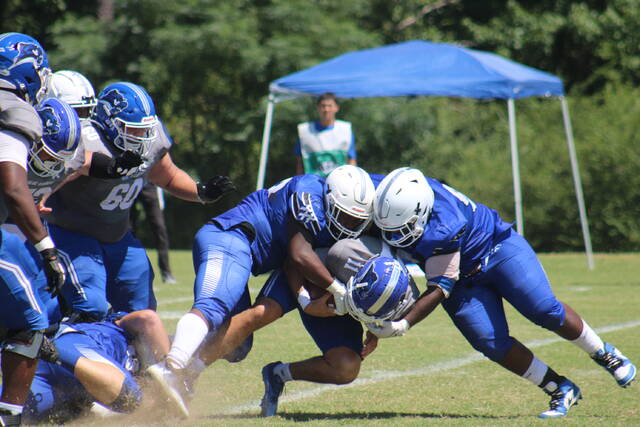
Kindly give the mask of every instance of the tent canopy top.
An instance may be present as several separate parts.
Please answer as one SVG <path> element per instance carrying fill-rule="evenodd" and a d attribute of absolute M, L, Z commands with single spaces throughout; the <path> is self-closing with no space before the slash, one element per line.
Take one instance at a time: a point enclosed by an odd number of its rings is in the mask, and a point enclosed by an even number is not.
<path fill-rule="evenodd" d="M 312 67 L 275 80 L 270 84 L 270 92 L 278 98 L 285 99 L 290 97 L 319 95 L 329 91 L 342 98 L 413 96 L 432 96 L 463 97 L 483 99 L 513 99 L 536 96 L 563 96 L 564 92 L 561 79 L 553 75 L 509 60 L 491 53 L 469 49 L 451 44 L 414 40 L 371 49 L 347 53 Z"/>

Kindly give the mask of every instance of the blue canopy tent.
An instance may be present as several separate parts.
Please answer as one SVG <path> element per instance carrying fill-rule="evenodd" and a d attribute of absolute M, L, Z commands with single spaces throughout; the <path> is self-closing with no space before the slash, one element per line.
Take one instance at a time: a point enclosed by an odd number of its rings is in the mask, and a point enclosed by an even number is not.
<path fill-rule="evenodd" d="M 560 100 L 575 189 L 589 268 L 593 268 L 592 251 L 588 224 L 568 108 L 561 79 L 552 75 L 514 62 L 494 54 L 465 48 L 456 45 L 415 40 L 344 54 L 312 67 L 278 79 L 271 83 L 264 128 L 257 188 L 262 188 L 264 183 L 272 120 L 276 102 L 304 96 L 317 96 L 330 91 L 340 98 L 419 96 L 441 96 L 507 100 L 510 136 L 516 221 L 518 232 L 524 234 L 515 111 L 515 99 L 530 97 L 556 97 Z"/>

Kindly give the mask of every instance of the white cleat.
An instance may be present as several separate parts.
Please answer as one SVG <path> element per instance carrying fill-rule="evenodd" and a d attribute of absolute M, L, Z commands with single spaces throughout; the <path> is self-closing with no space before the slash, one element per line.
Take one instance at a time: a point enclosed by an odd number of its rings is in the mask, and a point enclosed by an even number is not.
<path fill-rule="evenodd" d="M 146 371 L 155 382 L 159 385 L 161 389 L 177 411 L 183 418 L 188 418 L 190 414 L 182 395 L 183 383 L 181 380 L 180 376 L 168 368 L 164 362 L 159 362 L 149 367 Z"/>

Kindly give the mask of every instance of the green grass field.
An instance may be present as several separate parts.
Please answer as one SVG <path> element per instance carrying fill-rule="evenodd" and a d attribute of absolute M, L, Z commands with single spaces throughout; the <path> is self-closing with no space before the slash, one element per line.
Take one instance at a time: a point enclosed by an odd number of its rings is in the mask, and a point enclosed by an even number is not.
<path fill-rule="evenodd" d="M 295 311 L 255 334 L 253 351 L 243 362 L 236 364 L 220 361 L 208 369 L 197 382 L 195 399 L 191 402 L 192 417 L 186 422 L 173 417 L 160 407 L 146 404 L 136 414 L 107 421 L 89 417 L 76 421 L 73 425 L 177 425 L 194 426 L 217 425 L 296 425 L 313 426 L 356 425 L 379 426 L 443 425 L 482 426 L 507 425 L 525 426 L 555 423 L 555 420 L 538 420 L 535 415 L 547 408 L 548 398 L 541 390 L 484 358 L 470 347 L 454 327 L 442 309 L 438 309 L 431 316 L 413 329 L 405 337 L 381 340 L 379 347 L 363 364 L 359 379 L 349 386 L 329 386 L 299 382 L 287 383 L 278 416 L 268 419 L 258 418 L 258 403 L 263 391 L 260 372 L 263 365 L 274 360 L 293 361 L 317 355 L 318 351 L 302 326 Z M 598 331 L 604 340 L 612 342 L 636 363 L 640 362 L 640 254 L 604 254 L 595 256 L 596 269 L 588 272 L 583 254 L 547 254 L 540 257 L 558 297 L 568 303 Z M 530 323 L 507 305 L 512 335 L 528 345 L 538 357 L 581 387 L 584 398 L 561 423 L 568 425 L 640 425 L 640 381 L 627 389 L 620 389 L 611 377 L 573 344 L 562 341 L 554 334 Z M 164 285 L 157 279 L 155 289 L 159 304 L 158 310 L 170 334 L 174 332 L 177 320 L 190 306 L 192 299 L 192 267 L 190 251 L 172 251 L 171 261 L 178 285 Z M 265 277 L 257 277 L 250 281 L 252 295 L 256 295 Z M 155 252 L 149 255 L 155 267 Z"/>

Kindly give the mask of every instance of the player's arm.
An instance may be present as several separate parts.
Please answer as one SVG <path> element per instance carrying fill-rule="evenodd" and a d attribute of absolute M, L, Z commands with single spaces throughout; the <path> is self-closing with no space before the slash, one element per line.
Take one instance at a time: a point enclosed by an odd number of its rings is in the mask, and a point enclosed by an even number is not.
<path fill-rule="evenodd" d="M 235 190 L 235 186 L 229 178 L 225 176 L 216 176 L 203 183 L 198 183 L 191 178 L 186 172 L 176 166 L 173 162 L 169 153 L 166 153 L 157 164 L 153 166 L 149 174 L 149 181 L 166 190 L 173 195 L 184 200 L 196 202 L 209 203 L 213 203 L 226 193 Z"/>
<path fill-rule="evenodd" d="M 325 289 L 329 288 L 334 281 L 333 277 L 315 252 L 312 245 L 312 237 L 309 231 L 295 221 L 289 220 L 289 243 L 288 247 L 290 259 L 293 267 L 297 269 L 306 280 L 319 287 Z"/>
<path fill-rule="evenodd" d="M 26 170 L 18 164 L 6 161 L 8 162 L 0 162 L 0 187 L 8 207 L 12 219 L 31 243 L 35 245 L 45 239 L 48 235 L 42 223 L 35 206 L 32 195 L 28 187 Z"/>
<path fill-rule="evenodd" d="M 460 250 L 450 253 L 433 256 L 427 259 L 425 263 L 425 271 L 427 275 L 427 289 L 416 302 L 403 319 L 397 321 L 387 322 L 382 325 L 369 327 L 370 331 L 381 338 L 404 335 L 411 327 L 424 319 L 445 299 L 449 296 L 460 275 Z"/>
<path fill-rule="evenodd" d="M 293 265 L 292 261 L 288 258 L 283 265 L 284 272 L 287 278 L 287 281 L 292 292 L 297 298 L 298 303 L 307 314 L 318 317 L 330 317 L 336 315 L 334 308 L 328 305 L 328 301 L 332 294 L 322 290 L 320 295 L 314 298 L 310 291 L 321 290 L 308 282 L 300 271 L 300 270 Z"/>

